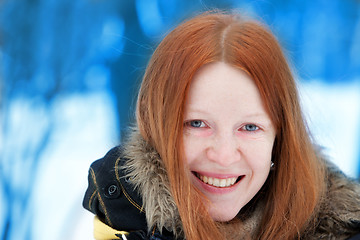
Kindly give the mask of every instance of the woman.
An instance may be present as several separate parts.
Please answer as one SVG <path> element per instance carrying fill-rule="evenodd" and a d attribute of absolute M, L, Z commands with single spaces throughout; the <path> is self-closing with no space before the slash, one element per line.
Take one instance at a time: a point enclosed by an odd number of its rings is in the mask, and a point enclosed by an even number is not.
<path fill-rule="evenodd" d="M 287 239 L 348 239 L 360 232 L 360 186 L 349 179 L 322 157 L 312 144 L 302 116 L 294 80 L 283 54 L 275 38 L 265 27 L 258 23 L 240 19 L 235 15 L 220 13 L 206 13 L 183 23 L 166 36 L 156 49 L 148 65 L 138 96 L 135 127 L 131 130 L 128 141 L 121 146 L 114 148 L 103 158 L 92 164 L 89 175 L 89 186 L 83 203 L 84 207 L 96 214 L 95 223 L 95 238 L 100 239 Z"/>

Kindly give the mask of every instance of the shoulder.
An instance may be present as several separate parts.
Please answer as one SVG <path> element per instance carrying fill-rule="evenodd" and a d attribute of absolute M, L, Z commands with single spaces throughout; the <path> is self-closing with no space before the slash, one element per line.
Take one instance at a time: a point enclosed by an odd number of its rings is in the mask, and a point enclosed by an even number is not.
<path fill-rule="evenodd" d="M 346 240 L 360 240 L 360 233 L 358 234 L 357 234 Z"/>
<path fill-rule="evenodd" d="M 359 182 L 348 177 L 343 173 L 333 164 L 326 161 L 327 179 L 326 177 L 327 187 L 326 191 L 320 202 L 319 208 L 314 221 L 315 223 L 315 239 L 321 239 L 324 237 L 332 239 L 346 239 L 359 233 L 360 233 L 360 186 Z"/>
<path fill-rule="evenodd" d="M 144 211 L 142 207 L 142 200 L 140 196 L 130 183 L 127 180 L 121 167 L 126 161 L 126 159 L 122 157 L 122 148 L 119 146 L 112 149 L 102 158 L 92 163 L 89 169 L 88 182 L 88 186 L 83 201 L 83 207 L 96 215 L 102 222 L 115 229 L 125 231 L 142 230 L 146 231 L 147 228 Z"/>

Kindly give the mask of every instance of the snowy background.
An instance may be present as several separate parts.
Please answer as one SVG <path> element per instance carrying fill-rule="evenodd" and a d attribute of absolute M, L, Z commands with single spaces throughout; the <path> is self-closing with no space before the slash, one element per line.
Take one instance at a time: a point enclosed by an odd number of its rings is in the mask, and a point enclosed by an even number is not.
<path fill-rule="evenodd" d="M 360 2 L 355 0 L 275 1 L 199 0 L 98 0 L 40 0 L 36 1 L 24 0 L 19 1 L 3 0 L 0 4 L 0 233 L 1 240 L 92 239 L 92 214 L 82 208 L 82 198 L 87 186 L 87 172 L 91 162 L 101 157 L 112 147 L 119 143 L 123 132 L 133 115 L 134 96 L 150 55 L 156 45 L 167 32 L 184 19 L 201 11 L 218 7 L 224 9 L 233 8 L 266 22 L 279 39 L 297 75 L 304 112 L 315 140 L 324 147 L 324 151 L 346 174 L 359 179 L 360 166 Z"/>

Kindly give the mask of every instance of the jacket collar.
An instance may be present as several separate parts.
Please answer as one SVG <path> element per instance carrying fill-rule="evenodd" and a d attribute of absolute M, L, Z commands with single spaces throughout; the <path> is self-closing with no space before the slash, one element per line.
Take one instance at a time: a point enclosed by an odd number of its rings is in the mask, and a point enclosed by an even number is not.
<path fill-rule="evenodd" d="M 170 186 L 164 165 L 157 151 L 144 140 L 137 129 L 133 129 L 126 144 L 124 146 L 122 157 L 126 158 L 127 160 L 123 167 L 130 181 L 142 197 L 143 207 L 146 213 L 146 218 L 149 232 L 155 225 L 160 231 L 164 228 L 178 236 L 182 236 L 183 234 L 182 225 L 176 204 L 170 192 Z"/>
<path fill-rule="evenodd" d="M 143 201 L 143 207 L 146 213 L 146 218 L 149 232 L 153 227 L 157 227 L 160 231 L 164 228 L 177 236 L 183 236 L 183 229 L 177 207 L 171 194 L 169 182 L 164 165 L 157 151 L 144 140 L 138 130 L 134 128 L 131 133 L 127 142 L 123 147 L 123 157 L 127 159 L 123 167 L 134 187 L 141 194 Z M 360 228 L 360 187 L 358 183 L 349 179 L 334 165 L 323 159 L 327 167 L 327 189 L 325 194 L 319 205 L 318 211 L 314 214 L 314 218 L 310 222 L 315 223 L 308 227 L 302 237 L 309 239 L 318 239 L 324 237 L 350 236 L 350 232 Z M 247 236 L 251 236 L 255 233 L 262 218 L 261 206 L 264 204 L 260 201 L 250 216 L 235 226 L 240 240 Z"/>

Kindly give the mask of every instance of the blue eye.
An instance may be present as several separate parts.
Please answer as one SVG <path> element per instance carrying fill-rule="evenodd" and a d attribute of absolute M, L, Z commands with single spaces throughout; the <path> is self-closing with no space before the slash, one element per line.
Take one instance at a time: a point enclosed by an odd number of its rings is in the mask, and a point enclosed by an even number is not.
<path fill-rule="evenodd" d="M 254 124 L 247 124 L 242 128 L 246 131 L 255 131 L 259 129 L 259 127 Z"/>
<path fill-rule="evenodd" d="M 206 125 L 203 121 L 199 120 L 193 120 L 186 123 L 186 124 L 190 126 L 190 127 L 197 128 L 201 128 L 206 126 Z"/>

